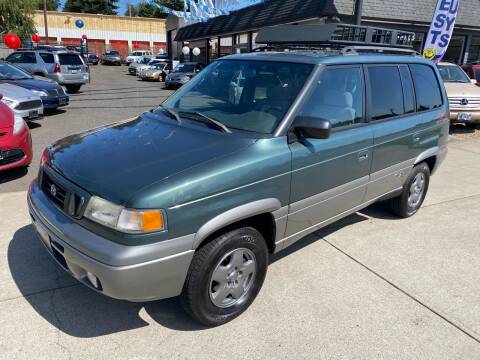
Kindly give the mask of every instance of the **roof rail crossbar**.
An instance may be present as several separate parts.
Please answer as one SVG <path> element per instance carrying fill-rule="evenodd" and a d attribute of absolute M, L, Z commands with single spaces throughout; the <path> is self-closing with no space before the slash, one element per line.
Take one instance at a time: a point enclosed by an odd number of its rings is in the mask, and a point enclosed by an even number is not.
<path fill-rule="evenodd" d="M 341 52 L 345 55 L 367 53 L 395 54 L 406 55 L 410 55 L 414 56 L 421 55 L 417 51 L 413 49 L 399 48 L 389 47 L 367 46 L 350 46 L 342 48 Z"/>
<path fill-rule="evenodd" d="M 256 43 L 271 45 L 286 45 L 290 46 L 299 45 L 306 45 L 318 47 L 342 47 L 355 45 L 411 49 L 415 38 L 415 33 L 399 30 L 338 23 L 330 23 L 326 24 L 292 25 L 283 25 L 268 27 L 261 30 L 257 36 Z"/>

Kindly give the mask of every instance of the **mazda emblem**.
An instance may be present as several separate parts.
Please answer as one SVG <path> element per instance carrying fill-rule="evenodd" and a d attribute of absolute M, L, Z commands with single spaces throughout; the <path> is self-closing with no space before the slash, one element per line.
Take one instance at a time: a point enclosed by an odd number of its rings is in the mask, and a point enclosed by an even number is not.
<path fill-rule="evenodd" d="M 461 105 L 465 105 L 464 106 L 469 104 L 469 103 L 468 99 L 462 99 L 461 101 Z"/>
<path fill-rule="evenodd" d="M 53 194 L 51 195 L 55 197 L 57 193 L 57 189 L 55 185 L 53 183 L 50 187 L 50 193 Z"/>

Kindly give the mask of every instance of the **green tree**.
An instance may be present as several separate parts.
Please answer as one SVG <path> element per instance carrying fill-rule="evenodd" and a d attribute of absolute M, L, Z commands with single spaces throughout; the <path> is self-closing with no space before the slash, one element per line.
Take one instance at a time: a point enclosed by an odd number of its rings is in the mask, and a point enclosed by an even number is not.
<path fill-rule="evenodd" d="M 63 11 L 85 13 L 101 14 L 110 15 L 116 15 L 118 7 L 118 0 L 67 0 L 64 5 Z"/>
<path fill-rule="evenodd" d="M 9 32 L 17 35 L 23 39 L 28 39 L 32 34 L 36 32 L 33 20 L 33 16 L 34 4 L 33 0 L 0 0 L 0 37 L 2 37 Z"/>
<path fill-rule="evenodd" d="M 168 15 L 152 3 L 148 1 L 144 1 L 135 5 L 127 4 L 127 9 L 124 16 L 134 16 L 152 18 L 164 18 Z M 165 6 L 174 10 L 183 10 L 183 0 L 156 0 L 155 2 L 161 5 Z M 128 5 L 132 6 L 130 11 Z"/>
<path fill-rule="evenodd" d="M 58 0 L 47 0 L 47 10 L 52 11 L 57 11 L 59 7 L 60 3 L 60 1 Z M 35 3 L 35 8 L 39 10 L 43 10 L 44 8 L 44 1 L 42 0 L 36 0 Z"/>

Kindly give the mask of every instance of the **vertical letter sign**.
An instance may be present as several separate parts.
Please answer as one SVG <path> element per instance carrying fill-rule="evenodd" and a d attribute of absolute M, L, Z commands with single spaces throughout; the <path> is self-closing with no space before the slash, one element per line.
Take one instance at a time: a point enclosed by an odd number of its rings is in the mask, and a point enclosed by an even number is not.
<path fill-rule="evenodd" d="M 429 31 L 425 45 L 423 55 L 424 57 L 437 63 L 441 61 L 447 49 L 451 39 L 460 3 L 460 0 L 438 0 L 436 10 Z"/>

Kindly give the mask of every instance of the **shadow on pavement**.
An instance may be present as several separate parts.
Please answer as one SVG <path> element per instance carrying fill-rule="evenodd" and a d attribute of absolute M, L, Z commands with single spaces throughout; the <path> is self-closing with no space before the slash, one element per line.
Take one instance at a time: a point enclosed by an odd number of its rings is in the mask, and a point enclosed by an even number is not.
<path fill-rule="evenodd" d="M 8 262 L 11 274 L 19 290 L 35 311 L 51 324 L 68 335 L 84 338 L 90 338 L 144 327 L 151 325 L 140 316 L 143 309 L 156 323 L 171 329 L 181 331 L 189 331 L 202 330 L 203 328 L 188 317 L 181 307 L 177 299 L 171 299 L 147 303 L 135 303 L 112 299 L 97 293 L 82 285 L 57 265 L 52 259 L 38 238 L 32 225 L 28 225 L 16 231 L 8 249 Z"/>
<path fill-rule="evenodd" d="M 23 167 L 19 168 L 15 168 L 13 169 L 0 172 L 0 184 L 1 184 L 16 180 L 21 178 L 28 174 L 28 167 Z"/>
<path fill-rule="evenodd" d="M 28 225 L 17 230 L 9 244 L 8 253 L 8 263 L 14 281 L 24 297 L 38 314 L 61 331 L 72 336 L 84 338 L 90 338 L 149 326 L 148 319 L 142 319 L 142 313 L 146 312 L 155 322 L 167 328 L 179 331 L 198 331 L 206 328 L 194 322 L 183 310 L 177 298 L 147 303 L 134 303 L 112 299 L 97 293 L 79 283 L 54 262 L 38 238 L 32 225 Z M 304 238 L 278 254 L 272 255 L 270 263 L 273 263 L 299 250 L 340 229 L 369 219 L 370 217 L 357 213 L 312 234 Z M 382 214 L 382 209 L 373 210 L 367 209 L 370 214 Z"/>

